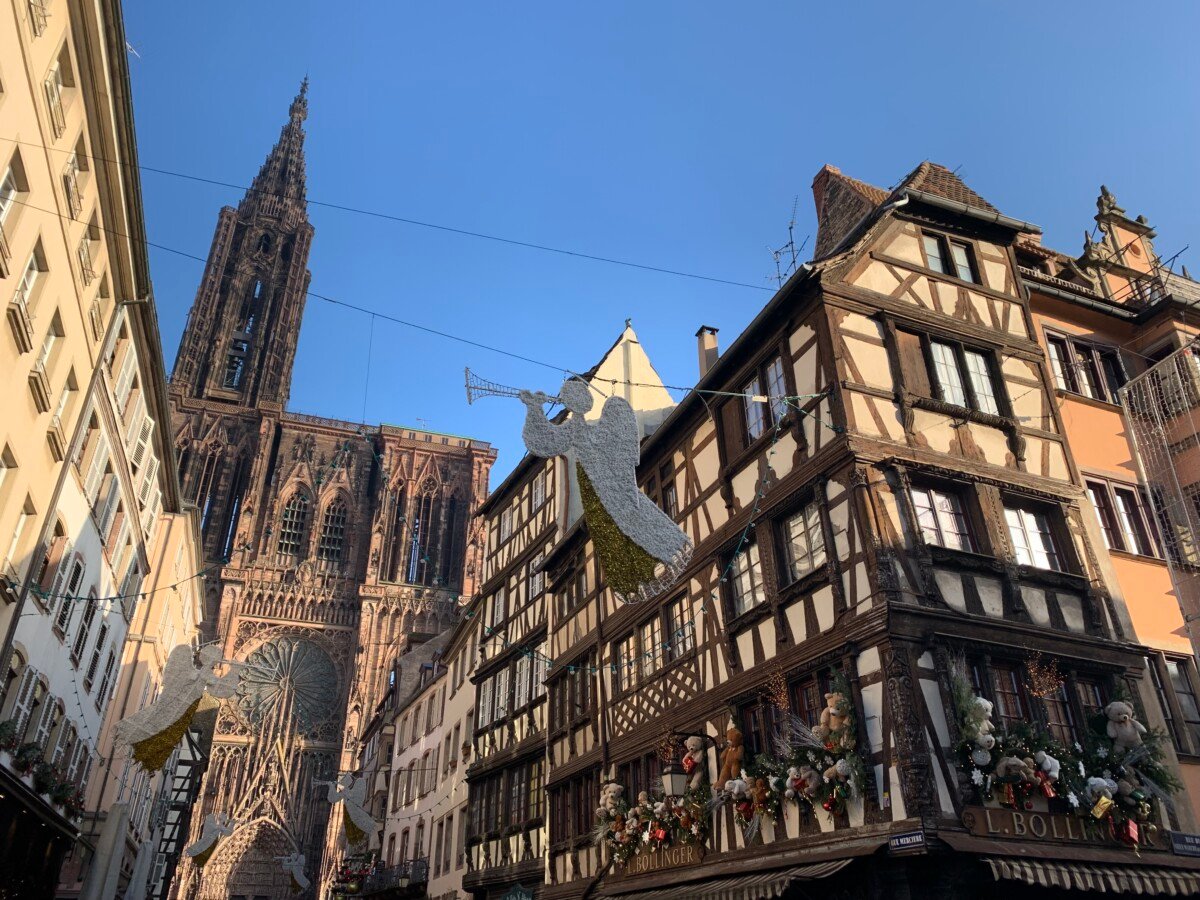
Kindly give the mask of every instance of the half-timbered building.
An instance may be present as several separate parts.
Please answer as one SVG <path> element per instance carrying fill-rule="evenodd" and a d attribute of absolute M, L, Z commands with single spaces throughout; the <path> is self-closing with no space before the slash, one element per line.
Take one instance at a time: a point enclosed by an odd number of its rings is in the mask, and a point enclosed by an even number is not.
<path fill-rule="evenodd" d="M 1169 833 L 1196 830 L 1188 802 L 1161 803 L 1139 833 L 1092 826 L 1071 811 L 1093 798 L 1046 786 L 1027 799 L 1014 781 L 1045 784 L 1035 773 L 986 775 L 963 764 L 965 700 L 991 703 L 985 734 L 1033 733 L 1058 746 L 1099 753 L 1089 723 L 1119 699 L 1151 730 L 1165 725 L 1153 677 L 1123 596 L 1113 585 L 1034 322 L 1014 247 L 1040 233 L 1038 227 L 1003 214 L 948 170 L 926 161 L 888 192 L 824 167 L 813 182 L 819 228 L 814 262 L 797 270 L 725 353 L 713 353 L 713 329 L 701 329 L 699 384 L 642 443 L 639 483 L 694 541 L 696 553 L 675 586 L 648 603 L 622 605 L 606 587 L 585 522 L 547 532 L 536 544 L 550 597 L 494 651 L 499 674 L 505 646 L 526 647 L 532 629 L 546 627 L 548 713 L 527 741 L 547 746 L 546 898 L 717 896 L 995 896 L 1029 885 L 1155 892 L 1156 883 L 1197 890 L 1196 860 L 1173 851 Z M 628 803 L 661 795 L 663 765 L 699 744 L 698 774 L 718 795 L 693 824 L 702 839 L 662 851 L 636 849 L 620 864 L 595 827 L 602 786 L 619 784 Z M 829 749 L 830 714 L 845 732 L 808 789 L 826 802 L 780 801 L 774 811 L 737 797 L 739 771 L 776 752 L 783 722 L 815 727 Z M 490 806 L 494 839 L 478 844 L 478 866 L 520 864 L 527 879 L 541 863 L 535 842 L 504 836 L 503 799 Z M 489 559 L 512 537 L 500 518 L 519 505 L 532 470 L 526 467 L 489 501 Z M 480 718 L 481 739 L 513 757 L 527 744 Z M 484 588 L 495 592 L 525 557 L 515 548 L 489 570 Z M 1158 744 L 1164 771 L 1179 771 L 1174 749 Z M 834 756 L 862 767 L 849 780 Z M 641 838 L 659 841 L 654 821 Z"/>

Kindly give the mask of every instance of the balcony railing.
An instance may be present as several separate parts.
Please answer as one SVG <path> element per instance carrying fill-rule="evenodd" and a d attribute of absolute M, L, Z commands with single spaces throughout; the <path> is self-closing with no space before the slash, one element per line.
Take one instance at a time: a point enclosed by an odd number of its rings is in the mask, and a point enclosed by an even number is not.
<path fill-rule="evenodd" d="M 30 23 L 32 32 L 35 38 L 42 35 L 46 28 L 49 15 L 47 8 L 47 0 L 28 0 L 28 5 L 30 16 Z"/>
<path fill-rule="evenodd" d="M 64 190 L 72 218 L 78 219 L 82 212 L 82 195 L 79 182 L 79 177 L 74 155 L 63 172 L 63 180 Z M 61 101 L 58 106 L 61 112 Z"/>
<path fill-rule="evenodd" d="M 77 254 L 80 266 L 81 280 L 85 286 L 90 285 L 96 276 L 91 249 L 91 241 L 85 236 L 80 242 L 77 249 Z"/>
<path fill-rule="evenodd" d="M 31 367 L 28 378 L 30 390 L 39 413 L 50 410 L 50 386 L 44 360 L 38 359 Z"/>
<path fill-rule="evenodd" d="M 0 278 L 6 278 L 10 273 L 11 252 L 7 240 L 4 228 L 3 222 L 0 220 Z"/>
<path fill-rule="evenodd" d="M 66 128 L 65 115 L 62 102 L 61 91 L 59 84 L 53 75 L 45 83 L 45 91 L 48 109 L 55 139 L 61 137 Z"/>
<path fill-rule="evenodd" d="M 362 894 L 367 895 L 392 890 L 401 890 L 427 883 L 429 866 L 426 858 L 404 861 L 396 866 L 380 869 L 367 876 L 363 883 Z"/>
<path fill-rule="evenodd" d="M 7 314 L 8 321 L 20 354 L 32 350 L 33 342 L 33 332 L 32 323 L 29 315 L 27 291 L 19 288 L 8 305 Z"/>
<path fill-rule="evenodd" d="M 66 448 L 64 431 L 61 416 L 56 414 L 52 418 L 48 428 L 47 438 L 51 451 L 53 457 L 56 462 L 64 460 Z"/>

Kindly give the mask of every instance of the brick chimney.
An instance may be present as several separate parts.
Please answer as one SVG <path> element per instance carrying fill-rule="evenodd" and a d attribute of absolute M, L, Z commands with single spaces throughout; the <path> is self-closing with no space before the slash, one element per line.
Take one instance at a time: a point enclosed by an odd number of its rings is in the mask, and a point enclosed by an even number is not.
<path fill-rule="evenodd" d="M 817 222 L 821 223 L 825 204 L 825 197 L 827 185 L 831 177 L 842 174 L 838 167 L 826 164 L 817 173 L 812 183 L 812 188 Z"/>
<path fill-rule="evenodd" d="M 699 374 L 702 379 L 716 362 L 718 358 L 717 328 L 709 326 L 701 326 L 696 333 L 698 350 Z"/>

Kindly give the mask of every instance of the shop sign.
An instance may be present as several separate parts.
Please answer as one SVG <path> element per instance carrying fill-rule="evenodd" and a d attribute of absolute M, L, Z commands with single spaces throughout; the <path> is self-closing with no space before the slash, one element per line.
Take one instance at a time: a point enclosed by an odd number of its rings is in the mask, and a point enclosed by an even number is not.
<path fill-rule="evenodd" d="M 969 807 L 964 812 L 963 821 L 972 834 L 983 837 L 1005 839 L 1030 840 L 1093 845 L 1123 845 L 1113 837 L 1107 822 L 1083 816 L 1012 810 L 1007 808 Z M 1154 845 L 1154 835 L 1142 828 L 1141 849 L 1154 850 L 1163 849 Z"/>
<path fill-rule="evenodd" d="M 630 858 L 625 865 L 625 875 L 631 876 L 689 865 L 699 864 L 702 860 L 702 847 L 698 844 L 684 844 L 677 846 L 665 848 L 646 853 L 639 853 Z"/>

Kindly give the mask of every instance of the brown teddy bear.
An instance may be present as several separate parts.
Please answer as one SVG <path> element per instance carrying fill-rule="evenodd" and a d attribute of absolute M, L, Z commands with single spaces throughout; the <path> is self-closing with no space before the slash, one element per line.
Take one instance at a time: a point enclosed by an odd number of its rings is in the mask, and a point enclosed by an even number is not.
<path fill-rule="evenodd" d="M 765 809 L 768 795 L 768 790 L 765 778 L 758 777 L 754 781 L 751 791 L 755 809 L 760 811 Z"/>
<path fill-rule="evenodd" d="M 855 745 L 855 739 L 849 728 L 850 706 L 848 699 L 840 692 L 825 693 L 826 707 L 821 711 L 819 723 L 813 730 L 814 735 L 829 749 L 852 750 Z"/>
<path fill-rule="evenodd" d="M 736 725 L 731 724 L 727 730 L 727 746 L 723 752 L 721 769 L 717 779 L 715 785 L 722 787 L 728 782 L 740 777 L 743 765 L 743 735 Z"/>

